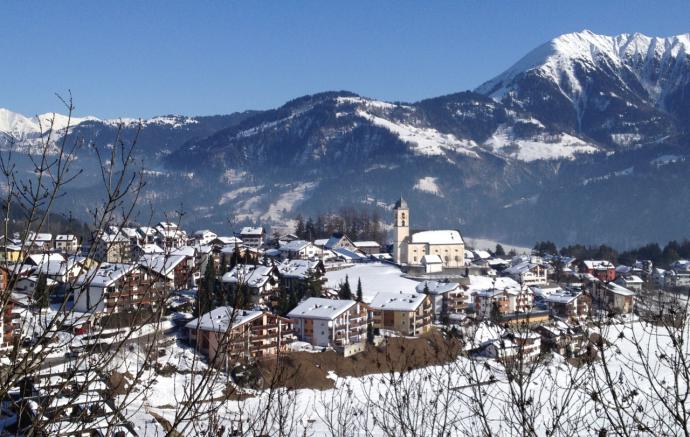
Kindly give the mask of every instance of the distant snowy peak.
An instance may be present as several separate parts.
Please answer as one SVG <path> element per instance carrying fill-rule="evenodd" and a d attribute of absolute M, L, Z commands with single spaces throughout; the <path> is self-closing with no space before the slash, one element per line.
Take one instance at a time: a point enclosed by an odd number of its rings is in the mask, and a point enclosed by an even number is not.
<path fill-rule="evenodd" d="M 644 81 L 654 81 L 660 79 L 667 70 L 675 68 L 677 60 L 685 61 L 690 53 L 690 34 L 667 37 L 650 37 L 639 33 L 614 36 L 599 35 L 587 30 L 581 32 L 564 34 L 536 48 L 503 73 L 477 88 L 477 92 L 500 99 L 513 88 L 515 77 L 528 72 L 538 72 L 539 75 L 549 79 L 572 92 L 580 91 L 579 81 L 576 75 L 575 64 L 587 71 L 603 66 L 611 70 L 628 69 Z"/>
<path fill-rule="evenodd" d="M 178 115 L 166 115 L 164 116 L 158 116 L 148 119 L 126 118 L 118 118 L 103 120 L 103 123 L 112 126 L 121 126 L 128 127 L 135 126 L 139 124 L 143 127 L 155 125 L 165 126 L 169 126 L 173 128 L 177 128 L 192 124 L 198 123 L 197 119 L 193 117 Z"/>
<path fill-rule="evenodd" d="M 65 115 L 56 113 L 47 113 L 32 117 L 28 117 L 19 113 L 14 112 L 4 108 L 0 108 L 0 132 L 10 136 L 15 139 L 20 140 L 27 138 L 34 138 L 51 130 L 54 132 L 62 132 L 69 126 L 73 127 L 85 121 L 97 121 L 98 119 L 94 117 L 69 117 Z"/>

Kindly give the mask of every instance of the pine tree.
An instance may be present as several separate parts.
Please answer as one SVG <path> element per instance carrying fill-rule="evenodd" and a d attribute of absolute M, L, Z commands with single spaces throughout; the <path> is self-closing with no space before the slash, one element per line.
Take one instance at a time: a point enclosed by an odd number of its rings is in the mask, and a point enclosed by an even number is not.
<path fill-rule="evenodd" d="M 374 338 L 374 330 L 372 321 L 368 313 L 367 318 L 367 341 L 369 344 L 373 344 Z"/>
<path fill-rule="evenodd" d="M 308 297 L 322 297 L 323 289 L 323 285 L 325 281 L 319 271 L 309 268 L 305 275 L 304 287 L 304 291 L 303 295 L 305 295 Z"/>
<path fill-rule="evenodd" d="M 305 238 L 305 226 L 303 218 L 301 215 L 298 215 L 296 219 L 297 222 L 296 227 L 295 234 L 298 238 L 303 239 Z"/>
<path fill-rule="evenodd" d="M 506 254 L 504 249 L 502 245 L 501 244 L 497 244 L 495 250 L 495 256 L 500 257 L 505 256 Z"/>
<path fill-rule="evenodd" d="M 200 305 L 200 310 L 205 310 L 200 314 L 203 314 L 213 309 L 213 300 L 216 300 L 217 305 L 223 304 L 219 300 L 217 293 L 217 280 L 215 267 L 215 263 L 212 257 L 209 257 L 207 262 L 202 285 L 203 285 L 204 305 Z"/>
<path fill-rule="evenodd" d="M 358 278 L 358 281 L 356 293 L 356 301 L 358 302 L 362 302 L 363 296 L 361 280 L 361 278 Z"/>
<path fill-rule="evenodd" d="M 42 308 L 47 308 L 49 305 L 49 292 L 47 284 L 47 277 L 43 274 L 39 274 L 33 296 L 34 303 L 37 307 Z"/>
<path fill-rule="evenodd" d="M 344 300 L 348 300 L 352 298 L 352 295 L 348 277 L 346 274 L 345 282 L 340 285 L 340 288 L 338 294 L 340 299 Z"/>

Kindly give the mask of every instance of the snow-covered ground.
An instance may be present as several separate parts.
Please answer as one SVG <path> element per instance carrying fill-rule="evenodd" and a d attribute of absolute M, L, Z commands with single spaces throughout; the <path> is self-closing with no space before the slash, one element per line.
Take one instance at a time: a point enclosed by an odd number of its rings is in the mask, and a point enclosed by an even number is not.
<path fill-rule="evenodd" d="M 418 180 L 413 189 L 420 191 L 430 193 L 438 196 L 443 198 L 443 195 L 437 183 L 438 178 L 429 176 L 422 178 Z"/>
<path fill-rule="evenodd" d="M 469 246 L 475 249 L 484 250 L 494 251 L 497 244 L 501 244 L 506 252 L 506 253 L 512 250 L 519 254 L 531 253 L 531 249 L 523 246 L 513 245 L 490 239 L 486 238 L 478 238 L 463 236 L 463 238 L 467 246 Z"/>
<path fill-rule="evenodd" d="M 389 264 L 381 263 L 367 263 L 340 270 L 332 271 L 326 273 L 326 286 L 330 288 L 337 289 L 339 285 L 345 281 L 346 276 L 348 277 L 352 292 L 356 292 L 357 281 L 361 279 L 363 295 L 363 300 L 367 302 L 371 301 L 378 292 L 400 292 L 398 291 L 410 292 L 414 291 L 419 282 L 405 278 L 399 268 Z"/>
<path fill-rule="evenodd" d="M 410 371 L 403 375 L 377 374 L 359 377 L 340 377 L 332 372 L 329 377 L 335 381 L 335 388 L 322 391 L 307 389 L 266 393 L 244 400 L 219 401 L 207 404 L 205 408 L 216 411 L 212 416 L 228 427 L 241 420 L 246 428 L 261 422 L 261 417 L 267 417 L 270 424 L 266 432 L 273 435 L 282 426 L 289 430 L 288 435 L 332 436 L 335 427 L 346 435 L 391 435 L 382 428 L 399 429 L 403 426 L 411 426 L 423 435 L 436 435 L 441 423 L 452 423 L 447 435 L 475 435 L 481 431 L 476 415 L 476 405 L 471 400 L 473 380 L 481 381 L 489 424 L 496 435 L 510 435 L 515 433 L 515 403 L 503 365 L 493 360 L 470 360 L 461 357 L 449 364 Z M 566 404 L 570 419 L 562 435 L 590 435 L 606 424 L 600 405 L 592 400 L 592 377 L 595 371 L 586 367 L 573 367 L 557 354 L 550 361 L 538 367 L 526 388 L 530 406 L 539 417 L 534 423 L 538 436 L 547 431 L 556 406 Z M 635 404 L 653 417 L 665 414 L 652 395 L 651 384 L 643 374 L 632 339 L 636 338 L 651 346 L 650 357 L 657 385 L 672 381 L 673 376 L 665 365 L 655 357 L 656 351 L 668 348 L 668 337 L 650 331 L 650 327 L 639 322 L 624 325 L 614 325 L 606 328 L 604 335 L 613 345 L 608 356 L 610 369 L 623 394 L 625 384 L 634 384 L 640 391 Z M 196 376 L 187 374 L 158 378 L 147 396 L 146 408 L 172 421 L 181 409 L 173 405 L 184 391 L 194 386 Z M 177 427 L 187 435 L 202 435 L 207 421 L 182 430 L 187 421 Z M 222 379 L 205 388 L 209 395 L 219 395 Z M 282 400 L 281 410 L 288 422 L 279 423 L 277 397 Z M 134 421 L 141 430 L 145 423 L 138 423 L 141 416 L 135 416 Z M 687 391 L 687 387 L 680 387 L 681 395 Z M 269 407 L 270 413 L 259 413 Z M 394 404 L 401 408 L 390 409 Z M 673 428 L 665 430 L 673 433 Z"/>

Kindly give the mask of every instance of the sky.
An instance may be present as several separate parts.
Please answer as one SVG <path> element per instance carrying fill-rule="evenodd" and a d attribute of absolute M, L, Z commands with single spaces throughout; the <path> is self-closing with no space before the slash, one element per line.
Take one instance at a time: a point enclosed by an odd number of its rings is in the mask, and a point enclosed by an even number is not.
<path fill-rule="evenodd" d="M 473 88 L 503 71 L 533 48 L 561 34 L 586 29 L 605 34 L 641 32 L 648 35 L 667 36 L 690 32 L 690 1 L 593 0 L 563 1 L 552 0 L 508 1 L 481 0 L 433 1 L 249 1 L 245 2 L 118 1 L 114 2 L 59 1 L 3 2 L 0 14 L 0 51 L 4 56 L 0 70 L 0 106 L 27 115 L 63 110 L 55 94 L 73 93 L 77 116 L 92 115 L 102 118 L 141 117 L 169 114 L 206 115 L 276 107 L 295 97 L 327 90 L 349 90 L 368 97 L 409 102 Z"/>

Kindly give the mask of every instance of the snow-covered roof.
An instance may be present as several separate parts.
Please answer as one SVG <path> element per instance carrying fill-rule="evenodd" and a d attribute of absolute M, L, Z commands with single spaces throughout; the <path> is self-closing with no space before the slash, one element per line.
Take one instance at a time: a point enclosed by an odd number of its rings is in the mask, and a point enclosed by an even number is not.
<path fill-rule="evenodd" d="M 371 309 L 394 311 L 414 311 L 425 301 L 426 295 L 418 293 L 401 292 L 378 292 L 369 305 Z"/>
<path fill-rule="evenodd" d="M 207 229 L 203 229 L 205 230 L 198 230 L 193 233 L 194 238 L 195 237 L 209 237 L 214 238 L 218 235 L 217 234 Z"/>
<path fill-rule="evenodd" d="M 173 255 L 177 255 L 189 257 L 195 257 L 196 255 L 196 250 L 194 247 L 190 246 L 182 246 L 170 252 Z"/>
<path fill-rule="evenodd" d="M 243 227 L 241 231 L 240 230 L 240 235 L 244 236 L 248 236 L 259 237 L 263 235 L 264 231 L 265 230 L 261 227 Z"/>
<path fill-rule="evenodd" d="M 606 285 L 609 291 L 615 294 L 621 295 L 624 296 L 634 296 L 635 294 L 636 293 L 628 289 L 613 282 L 611 282 L 607 284 Z"/>
<path fill-rule="evenodd" d="M 311 243 L 307 241 L 303 240 L 293 240 L 281 245 L 279 249 L 284 252 L 298 252 L 309 246 Z"/>
<path fill-rule="evenodd" d="M 444 264 L 440 257 L 439 255 L 433 254 L 426 254 L 422 257 L 421 262 L 424 266 L 425 265 Z"/>
<path fill-rule="evenodd" d="M 277 268 L 281 276 L 290 278 L 305 279 L 308 269 L 314 270 L 318 265 L 320 261 L 302 260 L 286 260 L 277 266 Z"/>
<path fill-rule="evenodd" d="M 76 285 L 89 285 L 96 287 L 103 288 L 109 286 L 130 272 L 132 272 L 137 266 L 134 264 L 108 263 L 103 263 L 100 265 L 79 276 L 76 282 Z"/>
<path fill-rule="evenodd" d="M 293 310 L 288 313 L 288 317 L 293 318 L 303 318 L 327 320 L 333 320 L 357 303 L 352 300 L 335 300 L 312 297 L 305 300 L 298 305 Z"/>
<path fill-rule="evenodd" d="M 73 241 L 77 240 L 77 237 L 75 235 L 71 234 L 60 234 L 56 236 L 56 241 Z"/>
<path fill-rule="evenodd" d="M 34 254 L 28 255 L 27 260 L 30 261 L 37 266 L 50 261 L 57 262 L 64 262 L 65 258 L 61 254 L 55 253 L 48 254 Z"/>
<path fill-rule="evenodd" d="M 487 259 L 491 258 L 491 254 L 488 251 L 484 250 L 474 250 L 475 254 L 481 259 Z"/>
<path fill-rule="evenodd" d="M 631 276 L 622 277 L 621 280 L 627 284 L 641 284 L 644 282 L 639 276 L 633 275 L 629 275 Z"/>
<path fill-rule="evenodd" d="M 603 269 L 609 269 L 614 268 L 614 265 L 610 262 L 606 260 L 586 260 L 582 263 L 589 269 L 594 269 L 592 270 Z"/>
<path fill-rule="evenodd" d="M 148 244 L 145 244 L 137 246 L 140 251 L 144 254 L 162 254 L 166 251 L 162 248 L 156 244 L 152 243 Z"/>
<path fill-rule="evenodd" d="M 525 273 L 532 270 L 534 268 L 539 266 L 539 264 L 532 263 L 528 261 L 526 261 L 509 267 L 504 270 L 505 273 L 511 275 L 517 274 L 517 275 Z"/>
<path fill-rule="evenodd" d="M 39 265 L 36 270 L 36 273 L 41 273 L 45 274 L 49 276 L 60 276 L 64 275 L 75 266 L 76 262 L 75 258 L 70 258 L 66 260 L 49 260 Z"/>
<path fill-rule="evenodd" d="M 198 329 L 206 331 L 223 332 L 236 328 L 261 316 L 264 312 L 260 311 L 251 311 L 236 309 L 229 306 L 223 306 L 215 309 L 187 323 L 186 326 L 189 329 Z"/>
<path fill-rule="evenodd" d="M 367 256 L 357 252 L 342 247 L 331 250 L 338 256 L 350 261 L 360 261 L 368 259 Z"/>
<path fill-rule="evenodd" d="M 457 230 L 432 230 L 419 232 L 412 235 L 411 240 L 412 243 L 423 243 L 435 245 L 456 244 L 462 244 L 464 243 L 460 234 Z"/>
<path fill-rule="evenodd" d="M 237 245 L 242 244 L 242 240 L 240 238 L 234 237 L 217 236 L 217 237 L 213 239 L 213 241 L 217 241 L 224 245 Z"/>
<path fill-rule="evenodd" d="M 270 278 L 274 267 L 270 267 L 261 265 L 254 265 L 238 264 L 230 271 L 224 274 L 221 282 L 235 284 L 240 283 L 248 285 L 250 287 L 262 287 L 267 283 Z"/>
<path fill-rule="evenodd" d="M 325 247 L 325 246 L 329 240 L 330 239 L 318 239 L 314 240 L 314 245 L 318 247 Z"/>
<path fill-rule="evenodd" d="M 438 295 L 459 290 L 460 287 L 458 283 L 452 282 L 428 281 L 422 281 L 416 288 L 417 293 L 424 293 L 426 287 L 429 293 L 433 295 Z"/>
<path fill-rule="evenodd" d="M 139 258 L 138 263 L 141 266 L 149 270 L 157 273 L 163 276 L 169 276 L 177 266 L 187 258 L 186 256 L 180 255 L 150 254 L 144 254 Z"/>
<path fill-rule="evenodd" d="M 573 302 L 581 293 L 575 293 L 575 294 L 567 292 L 561 291 L 563 292 L 558 292 L 552 293 L 546 296 L 545 299 L 546 302 L 557 303 L 563 303 L 565 304 Z"/>
<path fill-rule="evenodd" d="M 562 293 L 563 289 L 562 288 L 558 286 L 554 287 L 540 287 L 532 286 L 530 288 L 535 296 L 543 298 L 545 298 L 550 295 L 556 293 Z"/>
<path fill-rule="evenodd" d="M 380 244 L 375 241 L 354 241 L 353 244 L 358 248 L 379 248 Z"/>
<path fill-rule="evenodd" d="M 51 233 L 35 233 L 31 231 L 28 234 L 27 240 L 30 241 L 37 241 L 41 242 L 52 241 L 53 237 Z"/>

